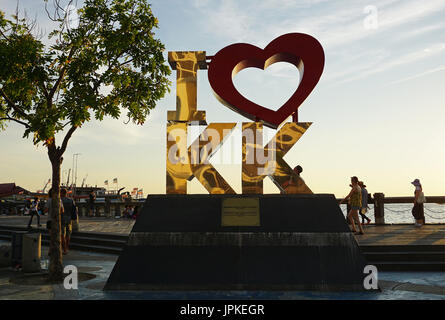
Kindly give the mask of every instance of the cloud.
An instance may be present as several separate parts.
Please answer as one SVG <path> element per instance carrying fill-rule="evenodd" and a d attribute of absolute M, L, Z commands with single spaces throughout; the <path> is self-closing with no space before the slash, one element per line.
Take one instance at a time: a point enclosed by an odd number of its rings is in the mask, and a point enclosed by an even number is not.
<path fill-rule="evenodd" d="M 231 0 L 222 0 L 217 8 L 211 7 L 208 6 L 208 2 L 198 1 L 197 9 L 201 11 L 199 15 L 200 17 L 204 17 L 203 22 L 205 30 L 211 30 L 211 34 L 216 34 L 223 38 L 228 38 L 235 41 L 243 41 L 249 39 L 251 34 L 253 20 L 248 12 L 241 10 L 237 3 Z"/>
<path fill-rule="evenodd" d="M 410 53 L 409 53 L 397 58 L 398 59 L 389 60 L 378 65 L 364 70 L 357 75 L 345 79 L 337 82 L 336 84 L 340 84 L 349 82 L 364 78 L 368 76 L 383 72 L 393 68 L 408 64 L 411 64 L 429 57 L 445 52 L 445 43 L 437 43 L 429 47 Z"/>
<path fill-rule="evenodd" d="M 164 132 L 165 128 L 166 114 L 165 109 L 160 106 L 151 111 L 144 125 L 137 125 L 130 121 L 127 124 L 126 110 L 121 109 L 121 117 L 118 119 L 106 118 L 102 121 L 92 120 L 84 124 L 80 129 L 76 131 L 72 138 L 71 144 L 81 144 L 86 140 L 102 145 L 130 145 L 134 146 L 139 145 L 144 145 L 150 142 L 159 142 L 162 138 L 158 135 L 149 134 L 148 131 L 153 132 Z M 61 140 L 64 133 L 59 133 L 56 137 L 57 140 Z"/>
<path fill-rule="evenodd" d="M 220 2 L 205 1 L 205 5 L 196 6 L 202 18 L 201 22 L 207 32 L 216 38 L 238 42 L 247 42 L 263 47 L 279 35 L 291 32 L 304 32 L 312 35 L 320 41 L 325 49 L 327 62 L 326 67 L 330 75 L 326 80 L 346 82 L 361 78 L 408 63 L 418 62 L 429 57 L 433 54 L 441 53 L 442 49 L 433 47 L 426 51 L 406 52 L 407 48 L 413 49 L 412 38 L 420 35 L 425 38 L 431 33 L 445 27 L 442 22 L 435 23 L 426 18 L 434 17 L 445 10 L 445 0 L 434 0 L 422 2 L 411 0 L 400 1 L 392 0 L 374 1 L 370 3 L 378 9 L 378 28 L 371 30 L 364 29 L 364 20 L 368 14 L 363 11 L 370 1 L 348 1 L 336 2 L 320 0 L 312 1 L 307 0 L 301 1 L 286 0 L 282 1 L 240 1 L 225 0 Z"/>
<path fill-rule="evenodd" d="M 427 34 L 431 32 L 437 31 L 445 28 L 445 24 L 443 23 L 438 23 L 436 24 L 428 25 L 424 26 L 403 34 L 401 34 L 397 37 L 397 41 L 401 41 L 421 36 Z"/>
<path fill-rule="evenodd" d="M 388 85 L 392 85 L 408 81 L 422 77 L 430 74 L 445 70 L 445 65 L 432 69 L 429 70 L 413 76 L 408 77 L 395 81 L 389 83 Z"/>

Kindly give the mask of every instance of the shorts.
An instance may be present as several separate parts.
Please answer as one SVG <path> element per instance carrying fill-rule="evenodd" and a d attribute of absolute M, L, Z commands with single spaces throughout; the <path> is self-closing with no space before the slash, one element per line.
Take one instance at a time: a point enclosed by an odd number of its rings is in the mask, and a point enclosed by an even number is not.
<path fill-rule="evenodd" d="M 360 210 L 360 207 L 359 206 L 351 206 L 351 210 L 358 210 L 356 211 Z"/>
<path fill-rule="evenodd" d="M 72 232 L 72 224 L 70 220 L 68 223 L 64 222 L 62 222 L 61 227 L 61 232 L 62 236 L 67 237 L 65 236 L 70 236 Z"/>

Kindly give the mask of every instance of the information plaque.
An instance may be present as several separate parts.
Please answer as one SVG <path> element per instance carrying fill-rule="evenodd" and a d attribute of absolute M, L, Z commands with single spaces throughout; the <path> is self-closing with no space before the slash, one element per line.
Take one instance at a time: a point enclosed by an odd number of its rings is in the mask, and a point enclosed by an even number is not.
<path fill-rule="evenodd" d="M 222 200 L 221 226 L 260 226 L 259 199 L 257 198 L 227 198 Z"/>

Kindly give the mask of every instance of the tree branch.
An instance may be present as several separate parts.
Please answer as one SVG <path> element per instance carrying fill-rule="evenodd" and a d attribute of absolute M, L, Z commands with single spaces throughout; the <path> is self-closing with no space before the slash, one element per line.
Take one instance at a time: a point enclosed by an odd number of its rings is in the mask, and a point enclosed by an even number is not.
<path fill-rule="evenodd" d="M 59 155 L 62 156 L 65 151 L 69 140 L 74 132 L 77 128 L 77 127 L 73 125 L 69 130 L 65 136 L 63 140 L 62 144 L 58 151 L 59 151 Z"/>
<path fill-rule="evenodd" d="M 62 124 L 62 128 L 65 128 L 68 124 L 69 126 L 70 122 L 65 123 L 63 126 Z"/>
<path fill-rule="evenodd" d="M 24 111 L 22 110 L 11 100 L 9 98 L 4 92 L 2 88 L 0 88 L 0 94 L 5 100 L 10 107 L 11 108 L 21 116 L 26 119 L 28 119 L 28 117 Z"/>
<path fill-rule="evenodd" d="M 7 118 L 0 118 L 0 120 L 3 120 L 14 121 L 25 126 L 27 128 L 31 127 L 26 123 L 17 119 L 9 117 L 5 117 Z"/>
<path fill-rule="evenodd" d="M 7 34 L 3 33 L 3 32 L 0 28 L 0 35 L 2 35 L 3 36 L 5 40 L 9 41 L 9 38 L 5 35 Z"/>
<path fill-rule="evenodd" d="M 41 81 L 40 86 L 41 84 L 41 88 L 43 92 L 43 93 L 47 100 L 49 100 L 49 94 L 45 85 L 44 81 Z"/>
<path fill-rule="evenodd" d="M 133 58 L 131 59 L 126 61 L 120 64 L 119 67 L 121 67 L 127 64 L 132 62 L 134 59 Z"/>
<path fill-rule="evenodd" d="M 54 86 L 51 90 L 49 94 L 49 100 L 52 100 L 54 96 L 54 95 L 63 79 L 65 75 L 67 65 L 65 65 L 62 69 L 59 75 L 59 77 Z M 72 57 L 76 48 L 72 47 L 68 56 L 67 60 L 70 60 Z"/>

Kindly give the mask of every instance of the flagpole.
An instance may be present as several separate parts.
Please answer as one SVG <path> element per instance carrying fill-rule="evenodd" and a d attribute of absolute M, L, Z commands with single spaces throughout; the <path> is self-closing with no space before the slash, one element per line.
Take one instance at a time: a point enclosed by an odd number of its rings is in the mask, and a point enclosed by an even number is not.
<path fill-rule="evenodd" d="M 116 192 L 115 194 L 117 195 L 118 193 L 118 189 L 119 191 L 118 186 L 118 178 L 114 178 L 113 181 L 114 184 L 116 184 L 116 189 L 117 187 Z"/>

